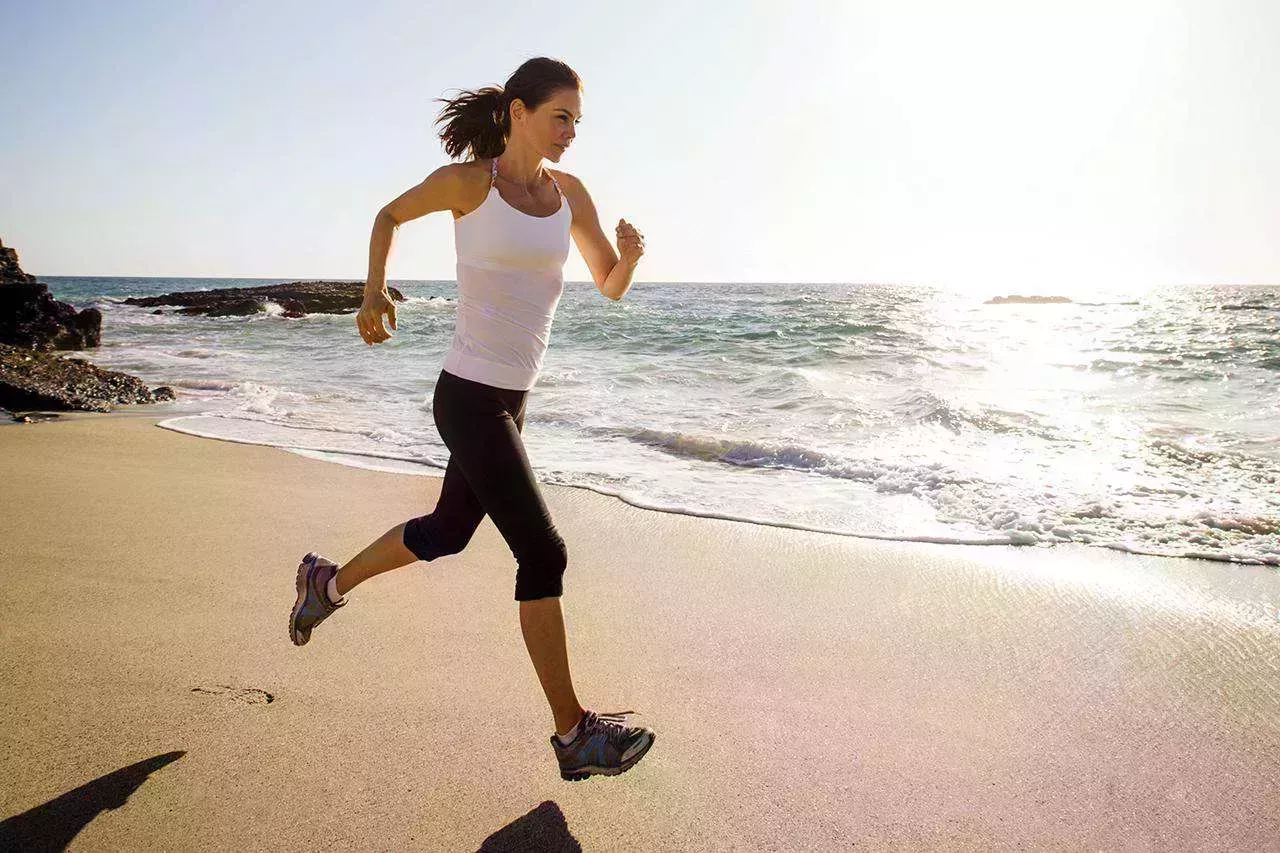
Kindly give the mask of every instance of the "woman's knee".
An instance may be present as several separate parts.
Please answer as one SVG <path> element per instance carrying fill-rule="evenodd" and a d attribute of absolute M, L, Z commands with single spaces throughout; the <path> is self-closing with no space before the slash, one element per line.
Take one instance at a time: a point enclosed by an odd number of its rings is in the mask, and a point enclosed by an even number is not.
<path fill-rule="evenodd" d="M 518 559 L 515 597 L 517 601 L 561 596 L 563 587 L 563 576 L 567 567 L 567 547 L 562 537 L 554 533 L 535 548 L 522 551 Z"/>
<path fill-rule="evenodd" d="M 444 556 L 460 553 L 466 548 L 476 529 L 447 528 L 434 524 L 432 514 L 412 519 L 405 524 L 402 540 L 405 547 L 421 560 L 428 561 Z"/>

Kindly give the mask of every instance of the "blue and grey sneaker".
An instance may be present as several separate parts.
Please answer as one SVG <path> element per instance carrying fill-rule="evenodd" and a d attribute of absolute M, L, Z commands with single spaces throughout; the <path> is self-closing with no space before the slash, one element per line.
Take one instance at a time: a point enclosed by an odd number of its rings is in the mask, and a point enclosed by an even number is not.
<path fill-rule="evenodd" d="M 635 711 L 600 713 L 586 709 L 575 738 L 568 744 L 562 744 L 557 734 L 551 735 L 551 742 L 559 763 L 562 779 L 570 781 L 581 781 L 593 774 L 617 775 L 630 769 L 645 755 L 654 742 L 655 733 L 644 726 L 626 726 L 622 719 Z"/>
<path fill-rule="evenodd" d="M 337 604 L 331 603 L 326 588 L 329 580 L 340 568 L 337 564 L 311 551 L 304 557 L 298 568 L 296 583 L 297 597 L 290 616 L 289 632 L 292 642 L 299 647 L 309 642 L 311 630 L 339 608 L 347 605 L 347 595 Z"/>

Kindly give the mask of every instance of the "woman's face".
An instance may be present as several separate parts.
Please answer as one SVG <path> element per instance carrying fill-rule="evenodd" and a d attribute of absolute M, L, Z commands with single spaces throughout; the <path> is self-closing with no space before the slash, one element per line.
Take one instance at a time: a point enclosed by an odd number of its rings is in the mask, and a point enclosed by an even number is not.
<path fill-rule="evenodd" d="M 512 111 L 518 128 L 526 143 L 544 157 L 556 163 L 576 136 L 576 125 L 581 119 L 581 97 L 578 89 L 566 88 L 559 90 L 547 101 L 534 110 L 525 109 L 523 101 L 516 99 L 512 102 Z"/>

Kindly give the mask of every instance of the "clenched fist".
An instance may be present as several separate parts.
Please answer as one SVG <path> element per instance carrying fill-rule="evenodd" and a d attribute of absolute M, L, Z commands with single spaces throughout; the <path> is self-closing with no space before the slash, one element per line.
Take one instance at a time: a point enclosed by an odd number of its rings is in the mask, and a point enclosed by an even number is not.
<path fill-rule="evenodd" d="M 644 239 L 642 233 L 624 219 L 620 219 L 616 230 L 619 253 L 623 261 L 633 266 L 637 264 L 644 251 Z"/>

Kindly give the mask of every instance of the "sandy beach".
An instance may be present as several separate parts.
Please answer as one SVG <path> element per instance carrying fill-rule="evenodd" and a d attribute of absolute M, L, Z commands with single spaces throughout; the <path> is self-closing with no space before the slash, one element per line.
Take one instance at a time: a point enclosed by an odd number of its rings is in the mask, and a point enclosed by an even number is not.
<path fill-rule="evenodd" d="M 519 631 L 512 553 L 487 519 L 465 553 L 383 574 L 351 591 L 349 603 L 298 649 L 286 635 L 298 559 L 312 549 L 342 563 L 391 526 L 432 509 L 441 480 L 331 465 L 272 447 L 223 443 L 155 427 L 161 416 L 141 409 L 0 427 L 0 478 L 6 486 L 0 533 L 0 641 L 5 701 L 0 706 L 0 847 L 98 850 L 611 850 L 1268 849 L 1280 835 L 1280 573 L 1269 567 L 1136 556 L 1077 546 L 1048 549 L 879 542 L 644 510 L 584 489 L 544 485 L 544 495 L 570 550 L 563 602 L 577 694 L 590 708 L 634 711 L 658 736 L 647 757 L 623 776 L 563 783 L 548 741 L 553 723 Z"/>

